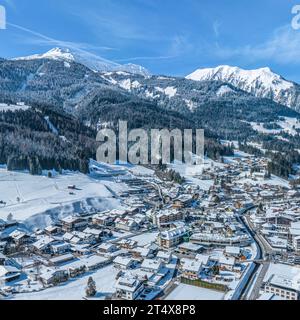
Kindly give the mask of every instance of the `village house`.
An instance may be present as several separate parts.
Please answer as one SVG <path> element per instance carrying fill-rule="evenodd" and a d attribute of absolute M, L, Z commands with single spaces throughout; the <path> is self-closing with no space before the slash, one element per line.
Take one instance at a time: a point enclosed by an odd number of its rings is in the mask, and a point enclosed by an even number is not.
<path fill-rule="evenodd" d="M 46 286 L 52 285 L 56 285 L 60 283 L 64 282 L 68 280 L 68 277 L 65 271 L 63 270 L 51 270 L 43 273 L 39 276 L 39 280 Z"/>
<path fill-rule="evenodd" d="M 190 206 L 193 201 L 194 201 L 193 197 L 190 195 L 183 194 L 177 198 L 173 201 L 173 203 L 172 207 L 175 209 L 181 209 Z"/>
<path fill-rule="evenodd" d="M 68 232 L 70 232 L 76 230 L 82 230 L 86 227 L 88 223 L 87 220 L 76 216 L 68 216 L 68 217 L 61 219 L 62 227 L 63 231 Z"/>
<path fill-rule="evenodd" d="M 6 266 L 0 265 L 0 283 L 10 282 L 15 280 L 19 278 L 21 274 L 21 271 L 15 267 L 11 266 Z"/>
<path fill-rule="evenodd" d="M 52 265 L 57 266 L 61 264 L 65 263 L 74 259 L 74 258 L 73 254 L 69 253 L 62 255 L 49 259 L 49 264 Z"/>
<path fill-rule="evenodd" d="M 144 282 L 138 279 L 138 277 L 135 277 L 131 275 L 124 275 L 119 278 L 115 286 L 116 290 L 116 297 L 120 299 L 131 300 L 135 300 L 138 296 L 144 289 Z"/>
<path fill-rule="evenodd" d="M 287 300 L 298 300 L 299 298 L 300 291 L 299 287 L 299 283 L 294 279 L 293 280 L 293 276 L 286 274 L 285 276 L 276 274 L 272 274 L 266 283 L 264 287 L 264 292 L 268 293 L 272 293 L 283 298 Z"/>
<path fill-rule="evenodd" d="M 170 263 L 172 259 L 172 252 L 168 251 L 161 251 L 163 250 L 159 251 L 158 252 L 156 256 L 156 258 L 161 260 L 166 264 Z"/>
<path fill-rule="evenodd" d="M 153 224 L 157 226 L 159 228 L 164 228 L 170 226 L 173 222 L 180 221 L 185 219 L 185 214 L 183 211 L 173 210 L 164 210 L 157 213 L 158 214 L 153 214 Z"/>
<path fill-rule="evenodd" d="M 180 244 L 176 250 L 182 254 L 191 255 L 189 254 L 195 255 L 202 252 L 204 249 L 204 247 L 200 245 L 191 243 L 192 242 L 187 242 Z"/>
<path fill-rule="evenodd" d="M 112 253 L 118 250 L 117 246 L 115 244 L 107 242 L 102 243 L 98 248 L 99 252 L 100 253 Z"/>
<path fill-rule="evenodd" d="M 81 259 L 78 259 L 66 264 L 59 269 L 61 269 L 65 270 L 69 276 L 69 277 L 73 278 L 85 273 L 85 272 L 92 271 L 99 269 L 109 264 L 111 260 L 97 255 L 92 255 Z"/>
<path fill-rule="evenodd" d="M 182 274 L 183 277 L 189 279 L 194 280 L 199 279 L 201 270 L 202 270 L 202 263 L 200 260 L 183 258 L 183 259 L 180 260 L 180 267 Z"/>
<path fill-rule="evenodd" d="M 141 270 L 148 272 L 157 273 L 158 273 L 161 268 L 162 268 L 163 264 L 163 262 L 161 260 L 157 259 L 144 259 L 141 265 Z"/>
<path fill-rule="evenodd" d="M 205 254 L 198 254 L 195 256 L 195 260 L 196 260 L 202 263 L 202 267 L 205 268 L 209 266 L 209 262 L 211 261 L 210 256 Z"/>
<path fill-rule="evenodd" d="M 300 251 L 300 236 L 297 236 L 293 238 L 293 248 L 298 254 Z"/>
<path fill-rule="evenodd" d="M 72 246 L 68 243 L 63 241 L 54 241 L 56 242 L 52 242 L 49 246 L 50 246 L 50 252 L 55 255 L 61 255 L 66 253 L 70 251 L 71 247 Z"/>
<path fill-rule="evenodd" d="M 57 241 L 53 238 L 48 236 L 41 236 L 38 240 L 31 245 L 32 251 L 37 253 L 39 254 L 43 254 L 50 253 L 50 244 L 55 242 Z"/>
<path fill-rule="evenodd" d="M 238 258 L 239 257 L 241 253 L 241 249 L 240 247 L 230 246 L 226 246 L 225 251 L 225 256 L 232 256 L 236 258 Z"/>
<path fill-rule="evenodd" d="M 219 259 L 219 265 L 221 270 L 227 270 L 232 271 L 235 265 L 235 259 L 236 258 L 232 257 L 221 256 Z"/>
<path fill-rule="evenodd" d="M 92 243 L 93 242 L 100 242 L 101 240 L 102 230 L 100 230 L 88 227 L 89 228 L 84 229 L 83 232 L 84 233 L 90 236 L 91 236 Z"/>
<path fill-rule="evenodd" d="M 68 263 L 60 268 L 60 269 L 65 271 L 71 279 L 79 276 L 85 273 L 86 271 L 86 265 L 84 261 L 80 259 L 81 260 L 76 260 L 69 263 Z"/>
<path fill-rule="evenodd" d="M 125 269 L 125 270 L 130 268 L 134 264 L 134 260 L 130 258 L 121 256 L 117 256 L 114 260 L 113 262 L 115 267 L 119 269 Z"/>
<path fill-rule="evenodd" d="M 28 244 L 30 241 L 30 237 L 26 232 L 18 230 L 16 230 L 9 234 L 9 236 L 11 240 L 17 248 L 18 247 Z"/>
<path fill-rule="evenodd" d="M 58 235 L 61 231 L 61 228 L 57 226 L 51 226 L 53 225 L 46 227 L 44 230 L 46 235 L 50 236 L 54 236 Z"/>
<path fill-rule="evenodd" d="M 111 263 L 111 259 L 96 255 L 92 255 L 83 259 L 87 270 L 89 271 L 93 271 L 102 268 Z"/>
<path fill-rule="evenodd" d="M 71 232 L 68 232 L 62 236 L 64 240 L 69 242 L 74 245 L 85 244 L 94 244 L 98 242 L 96 239 L 98 238 L 93 234 L 91 233 L 87 233 L 79 231 L 75 231 Z"/>
<path fill-rule="evenodd" d="M 153 257 L 153 255 L 150 249 L 145 247 L 137 247 L 133 249 L 132 248 L 131 252 L 133 256 L 133 257 L 138 259 L 140 258 L 144 258 Z"/>
<path fill-rule="evenodd" d="M 92 253 L 92 249 L 90 245 L 91 244 L 85 243 L 87 244 L 71 244 L 71 252 L 76 256 L 82 256 L 87 255 Z"/>
<path fill-rule="evenodd" d="M 95 225 L 100 226 L 110 226 L 112 225 L 114 221 L 114 217 L 113 217 L 108 214 L 104 213 L 99 213 L 101 214 L 94 215 L 92 219 L 92 223 Z"/>
<path fill-rule="evenodd" d="M 130 239 L 120 239 L 122 240 L 118 241 L 118 246 L 121 248 L 128 249 L 126 250 L 131 249 L 132 249 L 136 247 L 137 243 L 137 241 Z"/>
<path fill-rule="evenodd" d="M 139 226 L 135 221 L 134 219 L 128 218 L 117 218 L 115 221 L 115 227 L 118 229 L 130 232 L 131 231 L 137 230 L 139 227 Z"/>
<path fill-rule="evenodd" d="M 181 243 L 188 234 L 188 232 L 186 228 L 184 227 L 178 227 L 173 229 L 161 232 L 160 233 L 158 236 L 158 242 L 161 247 L 167 248 L 171 248 L 176 246 Z"/>

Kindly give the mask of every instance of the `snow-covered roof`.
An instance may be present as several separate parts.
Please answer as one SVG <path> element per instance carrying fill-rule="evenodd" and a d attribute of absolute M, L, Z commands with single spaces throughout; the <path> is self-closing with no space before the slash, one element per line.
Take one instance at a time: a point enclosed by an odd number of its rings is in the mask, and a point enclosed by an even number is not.
<path fill-rule="evenodd" d="M 201 265 L 207 265 L 208 261 L 209 261 L 210 257 L 209 255 L 199 254 L 197 254 L 195 258 L 197 260 L 203 264 Z"/>
<path fill-rule="evenodd" d="M 202 263 L 201 261 L 195 259 L 191 259 L 183 258 L 180 262 L 182 270 L 184 271 L 188 271 L 195 272 L 199 273 L 201 269 Z"/>
<path fill-rule="evenodd" d="M 140 286 L 141 282 L 138 278 L 132 275 L 128 274 L 127 274 L 125 275 L 124 275 L 118 279 L 116 285 L 115 284 L 116 289 L 123 290 L 129 292 L 135 292 L 139 286 Z"/>
<path fill-rule="evenodd" d="M 276 286 L 287 289 L 299 291 L 300 289 L 300 280 L 295 278 L 294 277 L 287 274 L 286 275 L 282 275 L 274 274 L 269 278 L 268 283 L 271 285 Z"/>
<path fill-rule="evenodd" d="M 41 249 L 45 248 L 46 247 L 51 243 L 55 241 L 56 240 L 49 236 L 44 236 L 42 237 L 34 243 L 32 244 L 35 248 L 40 250 Z"/>
<path fill-rule="evenodd" d="M 229 257 L 221 256 L 219 259 L 219 263 L 224 265 L 228 265 L 233 266 L 235 265 L 235 258 L 233 257 Z"/>
<path fill-rule="evenodd" d="M 265 276 L 263 280 L 264 283 L 268 282 L 272 277 L 273 275 L 280 276 L 275 278 L 274 283 L 278 283 L 277 284 L 281 283 L 281 285 L 285 278 L 287 283 L 286 285 L 289 285 L 292 281 L 292 286 L 298 290 L 300 290 L 300 268 L 297 266 L 293 266 L 285 264 L 277 263 L 270 263 L 270 265 Z"/>
<path fill-rule="evenodd" d="M 127 267 L 132 263 L 132 259 L 130 258 L 119 256 L 117 256 L 114 260 L 113 262 L 116 264 L 117 264 Z"/>
<path fill-rule="evenodd" d="M 238 255 L 240 254 L 240 249 L 241 251 L 240 247 L 230 246 L 226 246 L 225 251 L 227 254 Z"/>
<path fill-rule="evenodd" d="M 112 248 L 115 248 L 116 246 L 115 244 L 107 242 L 102 243 L 101 246 L 100 244 L 98 248 L 101 250 L 108 250 Z"/>
<path fill-rule="evenodd" d="M 20 270 L 12 266 L 2 266 L 1 264 L 0 269 L 0 277 L 4 277 L 9 273 L 20 273 Z"/>
<path fill-rule="evenodd" d="M 278 236 L 274 236 L 272 237 L 268 237 L 269 242 L 270 242 L 273 247 L 284 248 L 286 248 L 288 244 L 288 240 L 286 239 L 279 238 Z"/>
<path fill-rule="evenodd" d="M 64 271 L 62 270 L 50 270 L 46 271 L 42 273 L 41 272 L 40 278 L 44 280 L 48 281 L 52 278 L 58 273 L 60 273 Z"/>
<path fill-rule="evenodd" d="M 14 230 L 9 236 L 14 239 L 17 240 L 19 240 L 23 238 L 24 237 L 28 236 L 27 233 L 20 230 Z"/>
<path fill-rule="evenodd" d="M 142 257 L 146 257 L 150 254 L 151 250 L 148 248 L 138 247 L 134 249 L 133 252 L 139 253 Z"/>
<path fill-rule="evenodd" d="M 58 226 L 51 226 L 53 225 L 47 227 L 46 226 L 45 231 L 52 232 L 58 229 Z"/>
<path fill-rule="evenodd" d="M 144 260 L 141 266 L 142 269 L 146 269 L 150 270 L 159 271 L 162 265 L 162 261 L 159 259 L 144 259 Z"/>
<path fill-rule="evenodd" d="M 69 245 L 67 242 L 61 241 L 63 242 L 57 242 L 56 244 L 56 242 L 49 245 L 53 248 L 58 248 L 56 249 L 60 248 L 63 248 L 70 247 L 70 243 Z"/>
<path fill-rule="evenodd" d="M 269 300 L 285 300 L 284 298 L 274 294 L 275 293 L 264 293 L 256 300 L 266 300 L 264 301 Z"/>
<path fill-rule="evenodd" d="M 60 263 L 68 260 L 72 260 L 74 257 L 71 253 L 63 255 L 50 259 L 50 262 L 54 264 Z"/>
<path fill-rule="evenodd" d="M 178 248 L 182 249 L 196 252 L 197 251 L 201 249 L 202 248 L 204 248 L 200 245 L 194 244 L 190 242 L 185 242 L 187 243 L 183 243 L 178 246 Z"/>
<path fill-rule="evenodd" d="M 60 220 L 63 222 L 66 223 L 73 223 L 77 221 L 79 219 L 81 219 L 77 216 L 71 216 L 73 215 L 69 216 L 68 216 Z"/>
<path fill-rule="evenodd" d="M 83 233 L 92 234 L 90 235 L 100 236 L 100 235 L 102 232 L 102 230 L 91 228 L 87 227 L 89 228 L 86 228 L 83 232 Z"/>
<path fill-rule="evenodd" d="M 158 252 L 156 257 L 160 259 L 170 259 L 172 255 L 173 254 L 169 251 L 162 251 L 162 250 Z"/>
<path fill-rule="evenodd" d="M 161 235 L 161 238 L 168 240 L 182 236 L 186 234 L 187 233 L 187 229 L 184 227 L 179 227 L 170 230 L 161 232 L 160 237 Z"/>

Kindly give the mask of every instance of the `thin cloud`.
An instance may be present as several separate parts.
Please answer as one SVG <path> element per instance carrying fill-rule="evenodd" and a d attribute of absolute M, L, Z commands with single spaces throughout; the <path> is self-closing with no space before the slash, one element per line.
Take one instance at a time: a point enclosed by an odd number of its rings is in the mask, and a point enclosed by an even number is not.
<path fill-rule="evenodd" d="M 21 26 L 16 24 L 11 23 L 7 23 L 8 26 L 10 26 L 27 33 L 34 37 L 27 39 L 29 41 L 39 44 L 39 45 L 56 46 L 64 48 L 68 48 L 78 52 L 80 52 L 88 56 L 96 58 L 100 58 L 104 61 L 110 62 L 112 61 L 107 60 L 92 53 L 84 49 L 87 48 L 97 48 L 88 44 L 77 43 L 65 41 L 60 40 L 52 38 L 48 36 L 27 28 Z M 101 48 L 107 50 L 114 50 L 113 48 L 105 47 L 97 47 L 98 49 Z"/>
<path fill-rule="evenodd" d="M 217 20 L 215 22 L 214 20 L 213 26 L 213 30 L 216 38 L 219 38 L 220 34 L 220 28 L 222 24 L 222 23 Z"/>
<path fill-rule="evenodd" d="M 241 47 L 233 48 L 218 46 L 218 50 L 216 50 L 216 55 L 221 58 L 225 59 L 232 58 L 241 58 L 254 61 L 271 61 L 275 62 L 279 64 L 300 64 L 299 54 L 300 52 L 300 32 L 292 29 L 291 25 L 285 25 L 285 26 L 278 28 L 269 39 L 263 43 L 256 45 L 248 45 Z"/>

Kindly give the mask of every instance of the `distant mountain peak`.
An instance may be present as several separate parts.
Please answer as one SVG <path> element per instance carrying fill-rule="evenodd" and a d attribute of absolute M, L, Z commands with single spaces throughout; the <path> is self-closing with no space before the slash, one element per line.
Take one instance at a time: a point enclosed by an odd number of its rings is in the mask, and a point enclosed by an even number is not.
<path fill-rule="evenodd" d="M 275 73 L 268 67 L 251 70 L 246 70 L 235 66 L 221 65 L 214 68 L 209 68 L 199 69 L 187 76 L 186 79 L 198 81 L 221 81 L 232 85 L 242 90 L 250 93 L 258 97 L 273 99 L 274 101 L 299 110 L 300 106 L 299 95 L 295 93 L 299 90 L 299 85 L 285 79 L 281 76 Z"/>
<path fill-rule="evenodd" d="M 141 66 L 133 64 L 127 64 L 123 65 L 103 58 L 95 54 L 79 49 L 73 49 L 56 47 L 43 54 L 37 54 L 25 57 L 16 58 L 13 60 L 25 60 L 46 59 L 61 60 L 71 62 L 76 62 L 84 65 L 90 69 L 97 72 L 103 72 L 122 71 L 140 75 L 147 77 L 151 75 L 148 70 Z"/>

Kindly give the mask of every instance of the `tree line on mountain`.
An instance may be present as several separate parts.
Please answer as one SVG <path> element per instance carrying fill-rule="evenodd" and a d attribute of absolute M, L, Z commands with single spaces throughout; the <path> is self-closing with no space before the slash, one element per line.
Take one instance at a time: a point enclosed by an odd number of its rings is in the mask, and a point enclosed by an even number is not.
<path fill-rule="evenodd" d="M 34 107 L 30 110 L 13 112 L 0 112 L 0 163 L 7 163 L 9 168 L 23 168 L 35 174 L 44 169 L 55 169 L 59 171 L 66 169 L 78 170 L 84 172 L 88 172 L 88 158 L 94 158 L 97 146 L 95 139 L 97 130 L 102 123 L 109 122 L 116 130 L 120 119 L 128 122 L 128 129 L 140 128 L 151 129 L 155 128 L 206 129 L 205 154 L 214 160 L 233 155 L 233 146 L 223 146 L 219 139 L 242 141 L 241 150 L 258 156 L 269 155 L 271 162 L 269 170 L 273 173 L 286 178 L 292 171 L 293 161 L 300 162 L 295 150 L 300 148 L 299 134 L 294 136 L 282 131 L 281 135 L 284 141 L 254 130 L 249 122 L 260 122 L 266 128 L 278 128 L 276 122 L 285 116 L 300 117 L 296 112 L 270 100 L 257 98 L 229 85 L 233 90 L 230 94 L 218 95 L 217 92 L 224 83 L 218 82 L 197 82 L 184 79 L 175 79 L 163 80 L 158 77 L 144 78 L 136 76 L 141 86 L 128 92 L 104 80 L 100 73 L 96 73 L 79 64 L 73 63 L 67 68 L 62 61 L 39 60 L 27 61 L 14 61 L 0 60 L 0 93 L 2 102 L 15 103 L 21 100 Z M 174 97 L 163 95 L 155 99 L 145 98 L 145 89 L 150 91 L 157 87 L 163 88 L 167 85 L 176 88 L 177 92 Z M 266 154 L 248 144 L 248 140 L 262 143 L 262 148 L 270 151 Z M 58 135 L 53 132 L 45 119 L 46 115 L 58 131 Z M 185 101 L 191 101 L 197 107 L 193 110 L 189 109 Z M 129 77 L 134 80 L 134 76 L 123 75 L 125 80 Z"/>
<path fill-rule="evenodd" d="M 60 115 L 53 112 L 46 112 L 41 109 L 30 109 L 26 110 L 0 112 L 0 163 L 7 164 L 8 170 L 27 170 L 33 174 L 41 174 L 42 169 L 49 170 L 54 169 L 61 172 L 63 169 L 76 170 L 84 173 L 88 173 L 88 159 L 94 157 L 96 152 L 96 143 L 95 139 L 96 133 L 82 125 L 77 121 L 69 117 Z M 52 123 L 57 129 L 60 134 L 54 134 L 45 119 L 46 114 L 50 118 Z"/>

